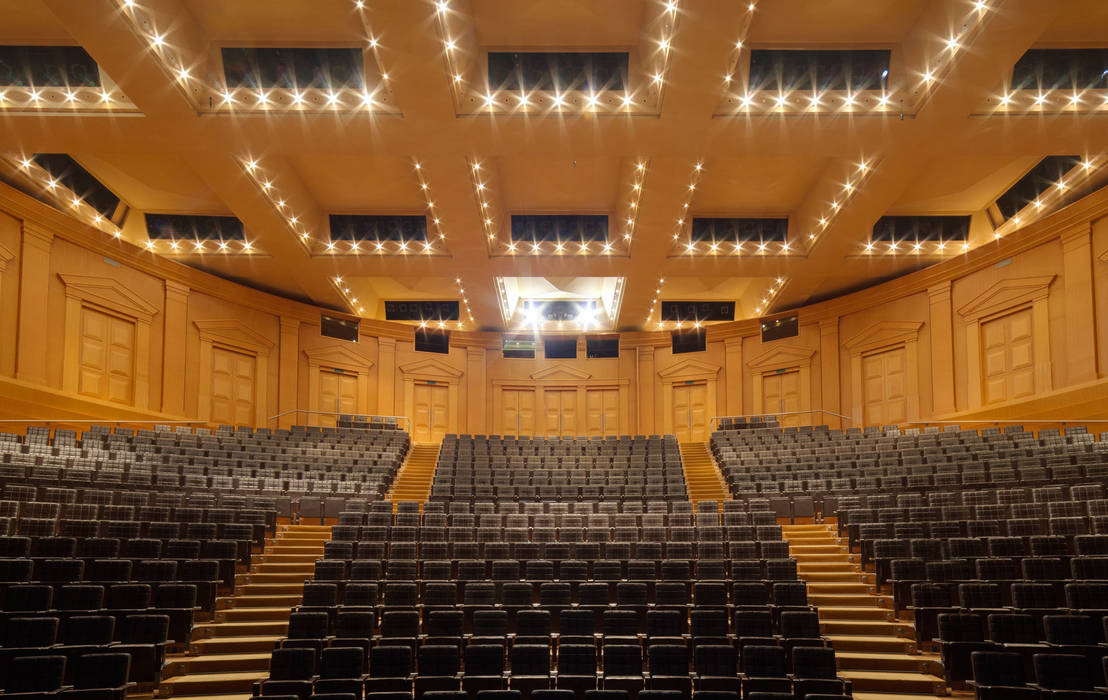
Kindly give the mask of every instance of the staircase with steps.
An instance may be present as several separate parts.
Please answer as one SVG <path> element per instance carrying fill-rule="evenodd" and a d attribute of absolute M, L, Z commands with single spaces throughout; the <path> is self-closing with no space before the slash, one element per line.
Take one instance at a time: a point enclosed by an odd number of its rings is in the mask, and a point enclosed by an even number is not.
<path fill-rule="evenodd" d="M 919 652 L 916 647 L 914 628 L 911 622 L 894 619 L 891 597 L 876 594 L 873 575 L 862 571 L 856 555 L 850 554 L 828 524 L 783 525 L 784 538 L 790 542 L 790 555 L 797 560 L 799 578 L 807 582 L 810 603 L 818 607 L 821 629 L 831 641 L 835 650 L 841 677 L 852 680 L 855 700 L 888 700 L 932 698 L 949 695 L 938 655 Z"/>
<path fill-rule="evenodd" d="M 707 443 L 699 442 L 680 443 L 681 454 L 689 500 L 695 504 L 702 500 L 719 501 L 728 500 L 730 496 Z"/>
<path fill-rule="evenodd" d="M 425 502 L 430 494 L 440 448 L 440 443 L 413 443 L 412 447 L 394 482 L 393 487 L 387 498 L 395 504 L 401 501 L 415 501 L 421 504 Z"/>
<path fill-rule="evenodd" d="M 301 602 L 304 581 L 313 577 L 315 560 L 322 558 L 324 542 L 330 539 L 331 527 L 314 525 L 279 525 L 275 538 L 268 541 L 262 553 L 255 556 L 250 572 L 237 575 L 234 595 L 218 598 L 213 621 L 195 625 L 188 654 L 170 655 L 157 693 L 159 697 L 192 696 L 193 699 L 215 697 L 221 700 L 242 700 L 250 696 L 253 682 L 267 678 L 271 653 L 276 643 L 287 632 L 290 609 Z"/>

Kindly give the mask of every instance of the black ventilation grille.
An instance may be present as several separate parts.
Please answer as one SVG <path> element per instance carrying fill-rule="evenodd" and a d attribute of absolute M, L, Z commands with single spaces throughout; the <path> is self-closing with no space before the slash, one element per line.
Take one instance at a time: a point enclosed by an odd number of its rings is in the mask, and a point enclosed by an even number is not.
<path fill-rule="evenodd" d="M 331 240 L 364 241 L 425 242 L 427 238 L 427 224 L 426 217 L 422 215 L 345 215 L 333 214 L 329 216 Z"/>
<path fill-rule="evenodd" d="M 204 216 L 145 213 L 145 219 L 147 234 L 150 239 L 185 239 L 223 241 L 233 240 L 240 241 L 245 240 L 243 224 L 238 218 L 226 216 Z"/>
<path fill-rule="evenodd" d="M 102 83 L 98 65 L 84 49 L 78 46 L 0 46 L 0 85 L 9 86 L 42 88 L 47 87 L 100 87 Z"/>
<path fill-rule="evenodd" d="M 511 237 L 513 242 L 546 242 L 557 243 L 608 242 L 608 217 L 604 215 L 511 215 Z"/>
<path fill-rule="evenodd" d="M 797 90 L 820 92 L 831 90 L 841 91 L 882 90 L 886 88 L 889 71 L 890 50 L 801 50 L 755 49 L 751 51 L 750 62 L 749 85 L 751 90 L 774 90 L 782 93 Z"/>
<path fill-rule="evenodd" d="M 34 163 L 44 169 L 59 183 L 67 188 L 107 219 L 112 220 L 122 200 L 67 154 L 47 153 L 40 153 L 33 156 Z"/>
<path fill-rule="evenodd" d="M 1041 90 L 1064 89 L 1080 90 L 1108 88 L 1108 48 L 1091 49 L 1033 49 L 1026 52 L 1013 67 L 1011 89 L 1034 89 Z"/>
<path fill-rule="evenodd" d="M 360 89 L 364 87 L 363 57 L 360 48 L 265 48 L 233 47 L 221 49 L 226 84 L 230 88 L 281 88 L 298 90 L 311 89 Z"/>
<path fill-rule="evenodd" d="M 704 218 L 698 217 L 693 219 L 690 239 L 694 242 L 751 242 L 755 243 L 768 242 L 785 242 L 787 238 L 788 220 L 784 218 Z"/>
<path fill-rule="evenodd" d="M 996 205 L 1006 220 L 1010 219 L 1022 209 L 1036 201 L 1043 194 L 1056 185 L 1068 171 L 1079 165 L 1082 161 L 1081 157 L 1073 155 L 1047 156 L 997 199 Z"/>
<path fill-rule="evenodd" d="M 967 216 L 883 216 L 874 224 L 871 240 L 875 242 L 890 242 L 901 243 L 955 241 L 967 241 L 971 217 Z"/>
<path fill-rule="evenodd" d="M 626 89 L 628 70 L 628 52 L 489 52 L 488 57 L 489 86 L 491 90 L 550 91 L 558 92 L 575 91 L 596 92 L 607 90 L 622 91 Z"/>

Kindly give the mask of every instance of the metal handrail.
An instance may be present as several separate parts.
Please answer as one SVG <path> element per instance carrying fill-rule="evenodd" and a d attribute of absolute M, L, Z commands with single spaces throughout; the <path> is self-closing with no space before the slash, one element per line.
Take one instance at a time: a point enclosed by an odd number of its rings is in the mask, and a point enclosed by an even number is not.
<path fill-rule="evenodd" d="M 747 414 L 724 416 L 715 416 L 710 419 L 710 426 L 714 428 L 719 425 L 719 422 L 726 418 L 752 418 L 766 416 L 778 416 L 805 415 L 817 413 L 830 415 L 852 423 L 858 422 L 853 417 L 845 415 L 825 409 L 812 409 L 808 410 L 787 412 L 777 412 L 769 411 Z"/>
<path fill-rule="evenodd" d="M 1108 424 L 1108 419 L 1046 418 L 1023 418 L 1019 419 L 976 419 L 954 420 L 922 420 L 905 422 L 901 425 L 935 425 L 948 424 L 952 425 L 989 423 L 996 424 L 1052 423 L 1067 424 L 1071 423 L 1076 424 Z"/>
<path fill-rule="evenodd" d="M 410 419 L 406 416 L 397 416 L 370 414 L 343 412 L 333 412 L 302 409 L 290 409 L 267 418 L 267 423 L 282 417 L 292 414 L 327 415 L 332 416 L 364 416 L 373 418 L 390 419 L 395 419 L 399 427 L 402 421 L 406 424 Z"/>

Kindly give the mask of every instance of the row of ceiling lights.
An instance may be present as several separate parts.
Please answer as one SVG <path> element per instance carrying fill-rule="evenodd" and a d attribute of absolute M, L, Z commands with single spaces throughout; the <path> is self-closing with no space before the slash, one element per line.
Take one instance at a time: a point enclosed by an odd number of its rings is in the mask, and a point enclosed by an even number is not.
<path fill-rule="evenodd" d="M 60 207 L 86 223 L 120 239 L 122 233 L 119 227 L 82 199 L 80 195 L 63 184 L 51 173 L 39 165 L 31 158 L 25 156 L 11 157 L 5 155 L 4 159 L 21 171 L 28 180 L 41 188 L 43 192 Z"/>

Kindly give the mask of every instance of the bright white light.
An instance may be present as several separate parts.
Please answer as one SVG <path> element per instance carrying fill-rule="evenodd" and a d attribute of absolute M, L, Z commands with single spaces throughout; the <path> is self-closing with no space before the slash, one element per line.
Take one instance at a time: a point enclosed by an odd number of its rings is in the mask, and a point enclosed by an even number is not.
<path fill-rule="evenodd" d="M 228 104 L 232 103 L 234 99 L 233 94 L 229 90 L 225 90 L 222 95 L 224 104 Z"/>
<path fill-rule="evenodd" d="M 778 107 L 784 107 L 787 103 L 787 98 L 785 95 L 781 95 L 776 98 L 776 103 Z"/>
<path fill-rule="evenodd" d="M 76 97 L 74 93 L 70 91 L 66 91 L 66 99 L 69 103 L 75 101 Z"/>
<path fill-rule="evenodd" d="M 485 106 L 491 108 L 495 101 L 495 97 L 490 93 L 485 95 L 484 98 L 485 102 Z"/>
<path fill-rule="evenodd" d="M 339 96 L 332 91 L 327 93 L 327 99 L 328 105 L 332 105 L 336 104 L 339 100 Z"/>
<path fill-rule="evenodd" d="M 923 77 L 926 82 L 930 82 L 933 81 L 934 77 L 932 71 L 928 71 L 923 74 Z"/>
<path fill-rule="evenodd" d="M 295 104 L 302 104 L 304 99 L 302 94 L 295 90 L 292 94 L 292 102 Z"/>
<path fill-rule="evenodd" d="M 1011 96 L 1006 93 L 1001 96 L 999 100 L 1000 104 L 1005 106 L 1009 104 L 1011 100 Z"/>
<path fill-rule="evenodd" d="M 623 106 L 626 107 L 630 105 L 632 103 L 633 99 L 631 95 L 627 94 L 622 98 L 623 102 Z"/>
<path fill-rule="evenodd" d="M 189 74 L 189 70 L 187 67 L 183 67 L 178 69 L 177 73 L 178 79 L 182 80 L 186 80 L 190 77 Z"/>
<path fill-rule="evenodd" d="M 456 41 L 452 39 L 446 40 L 446 46 L 447 50 L 452 51 L 456 49 Z"/>
<path fill-rule="evenodd" d="M 164 44 L 164 38 L 156 32 L 151 37 L 152 42 L 156 47 L 161 48 Z"/>
<path fill-rule="evenodd" d="M 555 106 L 560 107 L 565 106 L 566 102 L 564 97 L 560 94 L 555 94 L 553 98 L 553 102 Z"/>
<path fill-rule="evenodd" d="M 436 4 L 438 12 L 443 13 L 448 9 L 449 5 L 447 0 L 439 0 Z"/>
<path fill-rule="evenodd" d="M 952 51 L 958 48 L 958 40 L 954 37 L 949 37 L 946 42 L 946 48 Z"/>

